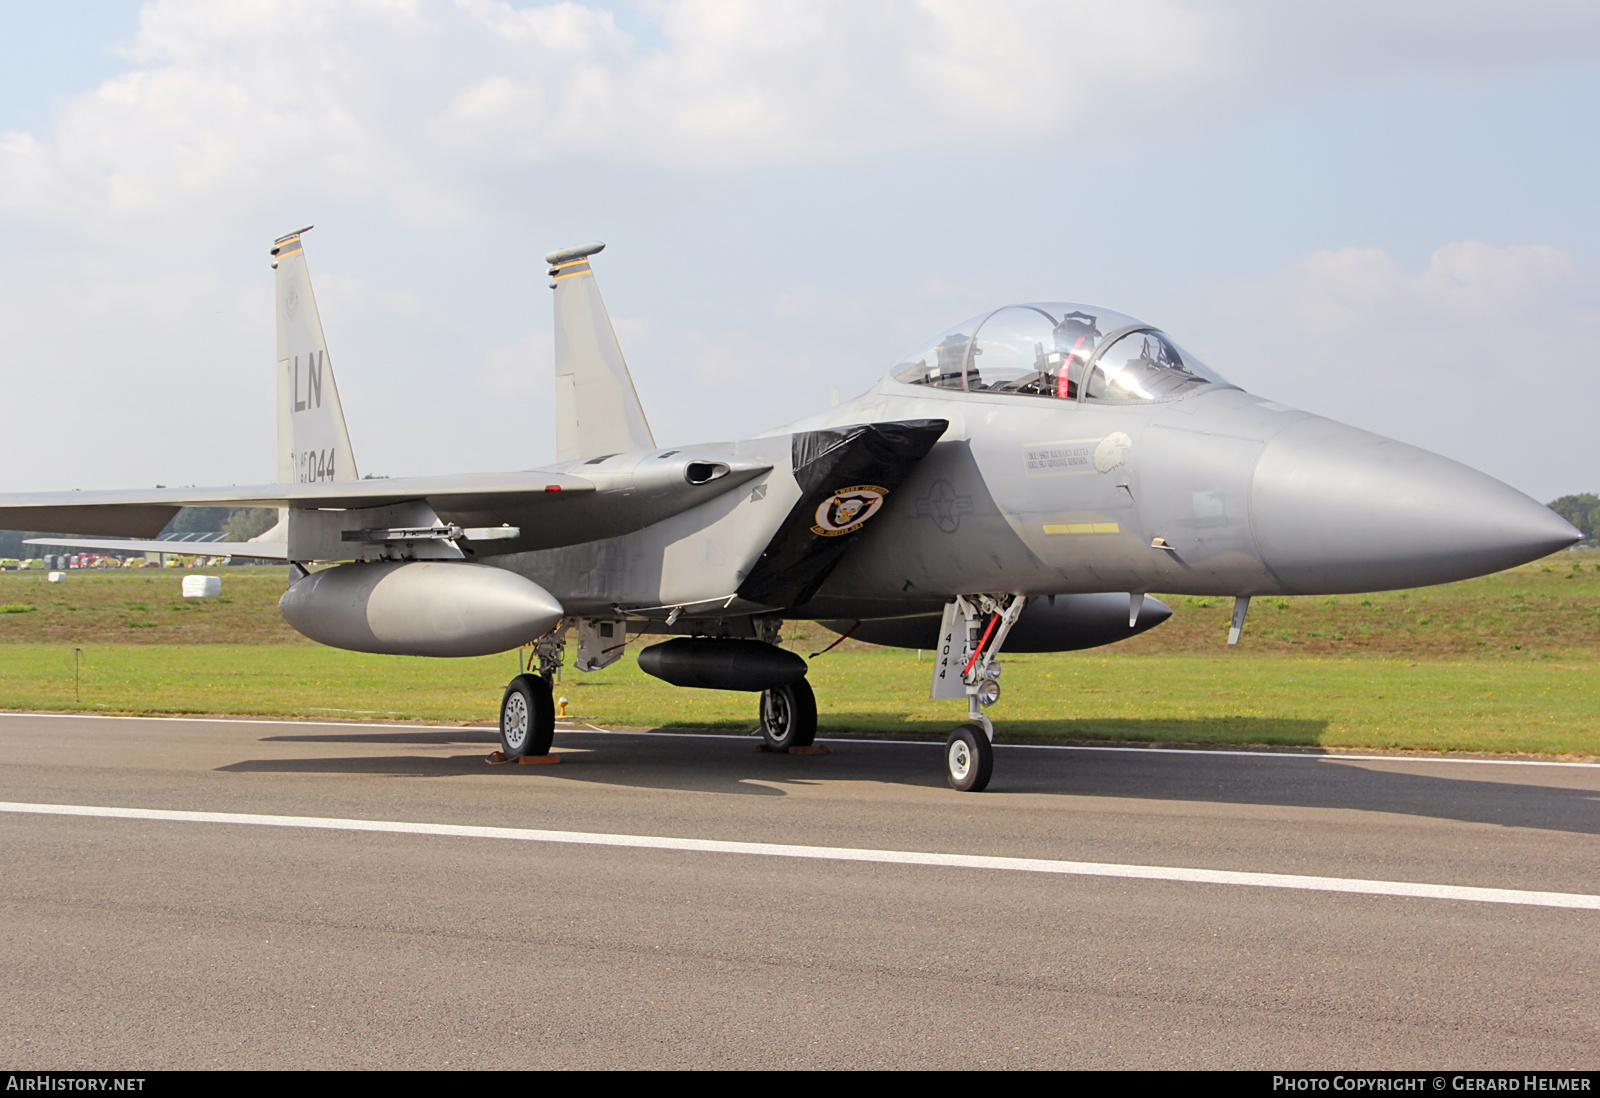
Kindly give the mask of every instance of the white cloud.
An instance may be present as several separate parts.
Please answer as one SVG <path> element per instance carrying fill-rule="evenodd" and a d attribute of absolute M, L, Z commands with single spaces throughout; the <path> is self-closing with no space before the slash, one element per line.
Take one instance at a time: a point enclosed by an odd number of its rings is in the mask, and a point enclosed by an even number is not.
<path fill-rule="evenodd" d="M 845 159 L 913 145 L 980 150 L 1057 138 L 1072 129 L 1102 132 L 1173 125 L 1223 98 L 1252 106 L 1324 81 L 1440 67 L 1481 80 L 1503 67 L 1595 54 L 1600 15 L 1591 6 L 1546 2 L 1451 4 L 1446 19 L 1430 5 L 1357 4 L 1312 10 L 1247 0 L 1215 5 L 1185 0 L 1021 0 L 975 3 L 952 0 L 647 0 L 635 12 L 651 38 L 643 43 L 602 7 L 566 2 L 516 8 L 499 0 L 290 0 L 150 0 L 126 53 L 131 71 L 67 102 L 53 135 L 0 135 L 0 213 L 54 214 L 73 224 L 240 211 L 298 194 L 383 201 L 410 221 L 458 221 L 484 205 L 481 174 L 511 165 L 542 163 L 577 171 L 584 157 L 697 172 Z"/>
<path fill-rule="evenodd" d="M 497 138 L 540 160 L 575 152 L 621 161 L 648 161 L 691 170 L 834 159 L 915 142 L 961 138 L 991 144 L 1058 128 L 1090 103 L 1146 86 L 1175 85 L 1205 65 L 1210 20 L 1170 0 L 1127 0 L 1121 4 L 1029 2 L 998 6 L 931 0 L 878 3 L 685 0 L 647 4 L 663 43 L 658 49 L 642 50 L 605 16 L 568 4 L 519 12 L 496 0 L 460 0 L 459 6 L 508 48 L 496 71 L 452 104 L 451 124 L 491 123 Z M 558 35 L 569 43 L 558 52 L 551 47 Z"/>
<path fill-rule="evenodd" d="M 262 479 L 271 471 L 270 280 L 257 246 L 303 220 L 341 218 L 316 245 L 319 297 L 363 469 L 394 474 L 519 464 L 549 450 L 548 337 L 526 328 L 543 320 L 501 257 L 526 243 L 408 230 L 426 224 L 554 227 L 591 185 L 601 197 L 583 209 L 671 223 L 683 177 L 814 171 L 819 201 L 837 204 L 840 230 L 883 250 L 882 272 L 833 282 L 815 272 L 787 275 L 733 308 L 716 280 L 672 323 L 619 320 L 619 334 L 662 439 L 743 435 L 822 406 L 831 385 L 862 386 L 930 333 L 997 301 L 977 271 L 914 245 L 942 228 L 930 217 L 860 233 L 856 186 L 894 186 L 964 228 L 983 223 L 991 196 L 949 190 L 940 170 L 955 157 L 1005 174 L 1036 171 L 1030 152 L 1119 132 L 1159 142 L 1161 133 L 1345 83 L 1433 71 L 1480 82 L 1535 65 L 1594 55 L 1600 9 L 1554 2 L 1291 6 L 1265 0 L 1049 1 L 644 0 L 622 19 L 595 3 L 516 6 L 491 0 L 151 0 L 125 53 L 129 71 L 89 91 L 65 89 L 53 131 L 0 134 L 0 225 L 10 248 L 0 283 L 0 382 L 18 416 L 5 481 L 21 488 Z M 1497 470 L 1513 423 L 1576 438 L 1581 379 L 1566 371 L 1595 349 L 1592 275 L 1560 250 L 1458 244 L 1415 271 L 1376 251 L 1328 251 L 1232 296 L 1232 315 L 1250 340 L 1215 339 L 1217 365 L 1260 389 Z M 888 183 L 836 167 L 910 146 L 922 169 Z M 747 196 L 726 217 L 792 246 L 785 209 L 753 209 Z M 1483 458 L 1443 429 L 1452 416 L 1494 451 Z M 544 206 L 526 215 L 532 179 Z M 715 217 L 692 231 L 719 240 Z"/>
<path fill-rule="evenodd" d="M 520 398 L 544 399 L 548 397 L 554 386 L 553 334 L 549 331 L 531 331 L 511 343 L 490 348 L 484 357 L 483 364 L 471 382 L 479 392 L 501 399 Z"/>
<path fill-rule="evenodd" d="M 1468 240 L 1439 247 L 1420 270 L 1410 270 L 1378 248 L 1351 248 L 1315 252 L 1268 280 L 1229 287 L 1221 296 L 1225 333 L 1215 340 L 1218 366 L 1250 390 L 1446 454 L 1546 499 L 1593 482 L 1598 458 L 1592 424 L 1593 363 L 1600 359 L 1600 277 L 1560 249 L 1543 245 L 1503 247 Z"/>
<path fill-rule="evenodd" d="M 614 318 L 614 327 L 656 440 L 665 445 L 748 437 L 826 407 L 830 385 L 849 381 L 848 365 L 815 341 L 787 342 L 775 331 L 732 329 L 705 331 L 667 323 L 655 318 Z"/>
<path fill-rule="evenodd" d="M 769 309 L 777 318 L 830 328 L 853 328 L 862 324 L 869 315 L 865 302 L 836 296 L 808 287 L 799 287 L 775 296 L 769 303 Z"/>
<path fill-rule="evenodd" d="M 1529 310 L 1545 309 L 1555 300 L 1567 299 L 1580 273 L 1572 257 L 1558 248 L 1543 245 L 1502 247 L 1471 241 L 1451 243 L 1433 252 L 1425 269 L 1413 275 L 1379 248 L 1353 248 L 1317 252 L 1303 259 L 1277 287 L 1297 327 L 1311 335 L 1336 338 L 1369 329 L 1375 319 L 1389 321 L 1421 315 L 1448 317 L 1454 326 L 1454 343 L 1466 338 L 1476 343 L 1485 338 L 1521 340 L 1528 334 L 1520 322 Z"/>
<path fill-rule="evenodd" d="M 0 477 L 10 491 L 190 483 L 257 483 L 274 479 L 271 293 L 267 287 L 241 291 L 203 275 L 115 268 L 78 259 L 56 265 L 50 282 L 35 287 L 15 286 L 0 298 L 0 377 L 5 391 L 7 455 Z"/>
<path fill-rule="evenodd" d="M 417 4 L 355 0 L 327 4 L 305 0 L 270 0 L 224 5 L 182 0 L 155 0 L 142 11 L 140 31 L 126 51 L 132 70 L 66 103 L 50 142 L 30 144 L 11 137 L 0 147 L 0 211 L 53 214 L 99 227 L 121 220 L 149 228 L 152 218 L 202 219 L 219 208 L 227 217 L 287 194 L 362 196 L 382 189 L 398 207 L 448 213 L 448 195 L 432 172 L 421 172 L 407 116 L 433 104 L 417 81 L 404 79 L 409 67 L 429 68 L 436 36 Z"/>

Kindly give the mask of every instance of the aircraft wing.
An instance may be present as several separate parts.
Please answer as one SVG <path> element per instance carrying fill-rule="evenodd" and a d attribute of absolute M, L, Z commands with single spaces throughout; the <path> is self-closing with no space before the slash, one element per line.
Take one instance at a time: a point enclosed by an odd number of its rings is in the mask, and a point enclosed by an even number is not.
<path fill-rule="evenodd" d="M 126 491 L 31 491 L 25 495 L 0 496 L 0 530 L 35 530 L 154 538 L 182 507 L 376 507 L 436 499 L 475 509 L 530 496 L 554 496 L 567 491 L 579 495 L 596 490 L 593 481 L 552 472 L 502 472 L 498 474 L 468 474 L 445 477 L 396 477 L 389 479 L 212 488 L 154 488 Z"/>
<path fill-rule="evenodd" d="M 20 529 L 118 540 L 155 538 L 184 506 L 249 506 L 288 509 L 290 543 L 294 543 L 296 518 L 314 512 L 347 530 L 442 523 L 474 528 L 509 528 L 477 549 L 479 556 L 577 544 L 630 532 L 689 509 L 770 470 L 769 464 L 728 453 L 683 450 L 660 455 L 621 455 L 585 469 L 587 475 L 542 471 L 227 487 L 40 493 L 0 496 L 0 529 Z M 166 549 L 147 544 L 116 547 L 165 552 L 231 552 L 209 541 Z M 256 542 L 232 552 L 267 557 L 272 542 Z M 397 522 L 396 515 L 424 516 Z M 314 559 L 337 559 L 318 552 Z"/>
<path fill-rule="evenodd" d="M 183 506 L 365 508 L 419 501 L 449 503 L 468 509 L 485 509 L 514 500 L 526 506 L 528 498 L 595 492 L 596 485 L 588 479 L 555 473 L 528 472 L 226 487 L 64 492 L 0 495 L 0 529 L 44 529 L 56 532 L 151 538 L 158 534 Z M 553 497 L 546 506 L 557 505 Z"/>

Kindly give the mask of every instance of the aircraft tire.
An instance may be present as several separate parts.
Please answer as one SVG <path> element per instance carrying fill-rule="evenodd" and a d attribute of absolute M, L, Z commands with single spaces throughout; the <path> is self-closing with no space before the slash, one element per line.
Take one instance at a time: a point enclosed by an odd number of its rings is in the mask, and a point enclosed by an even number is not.
<path fill-rule="evenodd" d="M 945 755 L 948 783 L 958 791 L 981 792 L 986 788 L 992 775 L 994 756 L 993 747 L 983 729 L 976 725 L 966 724 L 956 728 L 947 739 Z"/>
<path fill-rule="evenodd" d="M 760 704 L 761 731 L 768 749 L 785 753 L 790 747 L 807 747 L 812 745 L 816 734 L 817 714 L 814 694 L 807 680 L 802 678 L 791 684 L 762 692 Z"/>
<path fill-rule="evenodd" d="M 501 750 L 507 758 L 536 757 L 549 754 L 553 739 L 555 716 L 551 685 L 542 677 L 524 674 L 513 679 L 506 689 L 500 711 L 500 730 Z"/>

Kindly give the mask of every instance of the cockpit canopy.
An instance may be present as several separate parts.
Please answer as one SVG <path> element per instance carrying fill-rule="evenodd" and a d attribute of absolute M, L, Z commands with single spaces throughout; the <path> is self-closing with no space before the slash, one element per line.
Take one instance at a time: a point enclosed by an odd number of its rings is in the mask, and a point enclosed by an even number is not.
<path fill-rule="evenodd" d="M 1057 301 L 1010 305 L 980 315 L 936 335 L 901 361 L 891 372 L 896 381 L 945 389 L 1087 401 L 1129 403 L 1171 399 L 1210 386 L 1233 387 L 1152 326 L 1125 315 L 1092 306 Z"/>

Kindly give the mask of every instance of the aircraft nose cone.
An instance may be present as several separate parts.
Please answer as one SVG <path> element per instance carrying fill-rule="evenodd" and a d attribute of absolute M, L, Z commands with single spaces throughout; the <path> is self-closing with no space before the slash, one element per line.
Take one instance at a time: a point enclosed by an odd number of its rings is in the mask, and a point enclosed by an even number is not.
<path fill-rule="evenodd" d="M 1257 465 L 1252 488 L 1252 525 L 1264 562 L 1292 593 L 1340 593 L 1431 585 L 1487 574 L 1539 558 L 1579 540 L 1581 533 L 1549 509 L 1500 481 L 1439 455 L 1326 419 L 1308 418 L 1292 425 L 1268 442 Z"/>

